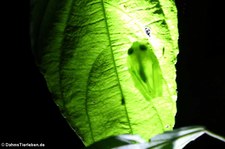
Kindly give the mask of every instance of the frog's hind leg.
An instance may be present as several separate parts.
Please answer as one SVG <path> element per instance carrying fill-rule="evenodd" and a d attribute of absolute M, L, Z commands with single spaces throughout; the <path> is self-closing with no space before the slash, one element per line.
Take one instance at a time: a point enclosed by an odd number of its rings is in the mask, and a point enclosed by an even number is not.
<path fill-rule="evenodd" d="M 153 76 L 153 85 L 154 93 L 154 97 L 161 97 L 163 94 L 163 79 L 161 69 L 159 67 L 155 67 L 154 69 Z"/>

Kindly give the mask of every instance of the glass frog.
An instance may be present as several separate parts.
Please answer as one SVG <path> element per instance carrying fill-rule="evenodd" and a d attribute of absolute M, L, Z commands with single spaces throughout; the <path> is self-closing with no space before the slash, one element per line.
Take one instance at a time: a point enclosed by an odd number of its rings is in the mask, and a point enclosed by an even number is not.
<path fill-rule="evenodd" d="M 152 49 L 151 45 L 147 43 L 142 43 L 137 41 L 132 44 L 132 45 L 128 50 L 128 60 L 127 58 L 128 64 L 128 68 L 133 80 L 135 85 L 145 98 L 149 98 L 147 100 L 158 97 L 162 96 L 163 88 L 163 78 L 161 69 L 157 58 L 152 50 Z"/>

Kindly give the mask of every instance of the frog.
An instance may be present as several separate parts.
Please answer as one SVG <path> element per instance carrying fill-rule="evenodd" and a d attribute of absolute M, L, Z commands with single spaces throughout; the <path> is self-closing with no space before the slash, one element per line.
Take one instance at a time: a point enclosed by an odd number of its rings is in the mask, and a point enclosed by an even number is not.
<path fill-rule="evenodd" d="M 161 97 L 163 92 L 163 78 L 162 73 L 159 62 L 155 54 L 154 54 L 152 46 L 149 43 L 145 42 L 135 41 L 132 45 L 128 50 L 127 52 L 128 56 L 127 57 L 128 69 L 129 71 L 136 88 L 142 93 L 147 100 L 151 100 L 151 98 Z"/>

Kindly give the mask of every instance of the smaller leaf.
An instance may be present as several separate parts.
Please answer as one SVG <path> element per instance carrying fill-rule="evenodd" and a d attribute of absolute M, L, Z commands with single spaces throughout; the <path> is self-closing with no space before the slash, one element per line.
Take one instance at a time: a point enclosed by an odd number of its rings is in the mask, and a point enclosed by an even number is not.
<path fill-rule="evenodd" d="M 143 143 L 147 142 L 138 135 L 132 135 L 126 134 L 124 135 L 120 135 L 116 137 L 117 139 L 131 144 L 135 142 L 136 143 Z"/>
<path fill-rule="evenodd" d="M 102 140 L 91 145 L 88 149 L 104 148 L 105 149 L 181 149 L 187 145 L 189 143 L 204 134 L 208 134 L 210 136 L 225 142 L 225 138 L 216 134 L 213 133 L 205 129 L 204 127 L 200 126 L 190 126 L 188 127 L 184 127 L 177 129 L 172 130 L 174 131 L 166 131 L 165 133 L 154 136 L 156 137 L 151 138 L 150 142 L 147 142 L 139 136 L 137 135 L 122 135 L 110 137 L 106 139 Z"/>
<path fill-rule="evenodd" d="M 99 148 L 110 149 L 124 145 L 136 143 L 143 143 L 146 141 L 140 137 L 141 136 L 135 135 L 123 134 L 125 135 L 121 135 L 109 137 L 100 141 L 96 142 L 87 148 L 88 149 L 94 149 Z"/>
<path fill-rule="evenodd" d="M 201 126 L 192 126 L 188 127 L 184 127 L 177 129 L 172 130 L 174 131 L 168 131 L 162 134 L 157 135 L 151 139 L 150 145 L 151 143 L 151 148 L 170 149 L 174 148 L 175 149 L 181 149 L 189 143 L 199 137 L 205 133 L 205 128 Z"/>

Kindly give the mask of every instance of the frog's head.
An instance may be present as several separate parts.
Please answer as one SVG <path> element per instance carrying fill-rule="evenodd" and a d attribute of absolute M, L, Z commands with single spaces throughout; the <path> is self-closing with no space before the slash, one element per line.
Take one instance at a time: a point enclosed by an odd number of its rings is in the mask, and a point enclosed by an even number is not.
<path fill-rule="evenodd" d="M 135 58 L 138 62 L 139 61 L 143 60 L 142 61 L 146 59 L 148 59 L 149 53 L 151 53 L 152 52 L 150 44 L 147 42 L 143 42 L 135 41 L 135 43 L 134 41 L 132 45 L 128 50 L 128 55 L 129 57 L 133 57 L 132 59 L 134 60 Z"/>
<path fill-rule="evenodd" d="M 139 52 L 143 51 L 142 52 L 146 51 L 148 47 L 147 46 L 146 44 L 138 42 L 137 40 L 136 42 L 134 42 L 130 48 L 128 50 L 128 55 L 131 55 L 135 52 L 141 51 Z"/>

